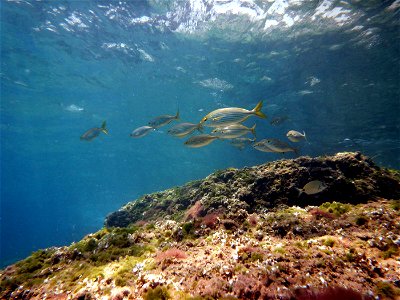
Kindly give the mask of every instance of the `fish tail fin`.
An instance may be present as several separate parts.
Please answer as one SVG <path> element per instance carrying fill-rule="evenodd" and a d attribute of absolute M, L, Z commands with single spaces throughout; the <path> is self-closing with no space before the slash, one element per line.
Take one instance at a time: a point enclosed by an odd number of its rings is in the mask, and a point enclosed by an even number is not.
<path fill-rule="evenodd" d="M 108 134 L 108 129 L 106 127 L 106 121 L 103 121 L 101 128 L 102 132 L 106 134 Z"/>
<path fill-rule="evenodd" d="M 298 197 L 299 197 L 305 192 L 301 189 L 297 188 L 296 189 L 298 192 Z"/>
<path fill-rule="evenodd" d="M 267 117 L 261 110 L 263 105 L 263 101 L 261 100 L 252 111 L 254 114 L 261 118 L 267 118 Z"/>
<path fill-rule="evenodd" d="M 176 120 L 180 119 L 180 116 L 179 109 L 178 109 L 176 114 L 175 119 L 178 119 Z"/>
<path fill-rule="evenodd" d="M 201 122 L 200 122 L 197 127 L 197 130 L 202 133 L 204 132 L 204 128 Z"/>
<path fill-rule="evenodd" d="M 303 129 L 303 134 L 306 141 L 308 142 L 308 139 L 307 139 L 305 131 Z"/>
<path fill-rule="evenodd" d="M 298 148 L 293 148 L 294 153 L 298 156 L 300 155 L 299 150 Z"/>
<path fill-rule="evenodd" d="M 254 137 L 256 137 L 256 131 L 255 133 L 256 124 L 254 124 L 254 126 L 250 128 L 250 130 Z"/>

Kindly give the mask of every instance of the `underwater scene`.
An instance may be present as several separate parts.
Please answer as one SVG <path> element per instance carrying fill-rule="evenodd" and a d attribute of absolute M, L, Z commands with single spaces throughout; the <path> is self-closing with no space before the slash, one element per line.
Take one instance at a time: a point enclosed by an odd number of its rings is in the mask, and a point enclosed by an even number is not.
<path fill-rule="evenodd" d="M 0 5 L 0 83 L 0 299 L 353 299 L 400 299 L 400 0 L 128 0 L 1 0 Z"/>

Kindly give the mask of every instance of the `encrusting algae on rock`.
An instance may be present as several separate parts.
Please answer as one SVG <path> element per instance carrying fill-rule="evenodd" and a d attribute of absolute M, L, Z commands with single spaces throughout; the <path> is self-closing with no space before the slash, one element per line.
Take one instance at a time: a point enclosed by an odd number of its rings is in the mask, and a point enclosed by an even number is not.
<path fill-rule="evenodd" d="M 312 158 L 302 157 L 291 160 L 282 160 L 244 169 L 228 169 L 214 173 L 202 180 L 191 182 L 183 186 L 144 196 L 108 216 L 103 229 L 68 247 L 53 248 L 37 251 L 28 258 L 0 271 L 0 299 L 7 299 L 378 299 L 398 299 L 400 288 L 400 187 L 399 172 L 378 167 L 368 158 L 358 153 L 339 153 L 333 156 Z M 313 180 L 319 180 L 328 186 L 318 193 L 308 195 L 297 191 Z"/>

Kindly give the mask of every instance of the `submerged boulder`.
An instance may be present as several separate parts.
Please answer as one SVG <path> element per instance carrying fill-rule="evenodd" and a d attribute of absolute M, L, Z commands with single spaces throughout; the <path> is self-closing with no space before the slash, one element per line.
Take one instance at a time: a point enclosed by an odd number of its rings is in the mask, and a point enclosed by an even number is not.
<path fill-rule="evenodd" d="M 358 152 L 345 152 L 329 156 L 322 156 L 314 158 L 305 156 L 294 159 L 284 159 L 252 167 L 246 167 L 242 169 L 231 168 L 213 173 L 204 179 L 187 183 L 186 185 L 146 195 L 127 204 L 117 211 L 108 215 L 105 221 L 106 227 L 125 227 L 140 220 L 151 221 L 162 219 L 171 219 L 180 220 L 196 216 L 204 216 L 214 212 L 223 213 L 228 216 L 245 216 L 244 212 L 251 213 L 258 213 L 276 209 L 286 205 L 295 205 L 303 207 L 310 205 L 319 205 L 325 202 L 336 202 L 356 204 L 379 198 L 394 199 L 400 199 L 400 172 L 378 167 L 371 159 Z M 318 180 L 327 184 L 327 188 L 321 192 L 313 195 L 298 192 L 304 185 L 313 180 Z"/>

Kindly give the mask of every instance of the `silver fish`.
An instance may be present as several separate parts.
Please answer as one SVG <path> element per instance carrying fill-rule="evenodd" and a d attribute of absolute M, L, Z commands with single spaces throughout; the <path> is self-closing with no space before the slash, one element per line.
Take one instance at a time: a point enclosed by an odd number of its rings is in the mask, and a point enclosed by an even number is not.
<path fill-rule="evenodd" d="M 225 127 L 218 127 L 212 131 L 212 133 L 220 137 L 220 138 L 227 139 L 237 138 L 244 135 L 249 132 L 251 132 L 255 137 L 255 129 L 256 125 L 250 128 L 245 126 L 241 124 L 233 124 Z"/>
<path fill-rule="evenodd" d="M 243 122 L 251 116 L 255 115 L 261 118 L 265 118 L 267 117 L 261 110 L 263 103 L 264 102 L 260 101 L 253 110 L 246 110 L 248 109 L 234 107 L 218 109 L 211 112 L 204 117 L 200 122 L 205 125 L 211 127 L 220 127 L 229 125 Z"/>
<path fill-rule="evenodd" d="M 92 128 L 86 131 L 80 138 L 82 140 L 90 141 L 99 136 L 101 132 L 108 134 L 108 130 L 106 128 L 106 122 L 105 120 L 102 124 L 102 125 L 99 129 L 98 127 Z"/>
<path fill-rule="evenodd" d="M 321 192 L 327 188 L 327 186 L 325 183 L 318 180 L 308 182 L 302 189 L 299 189 L 300 194 L 304 192 L 305 193 L 308 195 L 316 194 Z"/>
<path fill-rule="evenodd" d="M 174 120 L 180 119 L 179 118 L 179 109 L 177 113 L 175 116 L 171 115 L 162 115 L 155 118 L 148 122 L 148 125 L 154 128 L 158 128 L 160 127 L 168 124 Z"/>
<path fill-rule="evenodd" d="M 189 147 L 194 148 L 202 147 L 207 145 L 214 141 L 214 140 L 219 139 L 219 137 L 210 135 L 208 134 L 204 134 L 200 135 L 194 136 L 188 139 L 184 144 Z"/>
<path fill-rule="evenodd" d="M 303 139 L 307 140 L 305 132 L 303 130 L 303 134 L 299 132 L 294 130 L 290 130 L 286 135 L 289 140 L 293 142 L 299 142 L 303 140 Z"/>
<path fill-rule="evenodd" d="M 186 123 L 180 123 L 168 130 L 168 133 L 174 136 L 179 137 L 183 137 L 191 133 L 197 129 L 198 130 L 201 132 L 203 132 L 202 128 L 204 127 L 199 123 L 200 124 Z"/>
<path fill-rule="evenodd" d="M 263 152 L 267 152 L 274 153 L 275 151 L 270 148 L 266 142 L 266 140 L 263 140 L 258 142 L 254 144 L 253 143 L 253 148 L 255 148 L 255 149 Z"/>
<path fill-rule="evenodd" d="M 240 148 L 238 149 L 243 150 L 246 146 L 247 145 L 251 144 L 251 143 L 255 142 L 255 138 L 253 139 L 248 138 L 244 137 L 238 137 L 240 138 L 236 138 L 232 139 L 230 143 L 235 147 Z"/>
<path fill-rule="evenodd" d="M 273 152 L 280 153 L 293 152 L 298 153 L 297 149 L 292 147 L 286 143 L 277 139 L 271 138 L 270 139 L 266 139 L 262 140 L 254 145 L 254 148 L 261 151 L 266 152 Z"/>
<path fill-rule="evenodd" d="M 153 127 L 149 126 L 143 126 L 131 131 L 133 132 L 129 135 L 134 138 L 139 138 L 144 136 L 147 135 L 150 131 L 155 130 Z"/>

